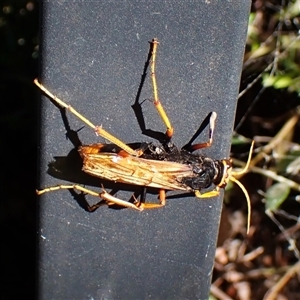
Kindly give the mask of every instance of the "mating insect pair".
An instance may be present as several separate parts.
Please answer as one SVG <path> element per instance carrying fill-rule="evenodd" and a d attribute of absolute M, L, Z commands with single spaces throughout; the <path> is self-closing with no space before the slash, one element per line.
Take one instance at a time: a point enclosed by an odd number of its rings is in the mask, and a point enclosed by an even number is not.
<path fill-rule="evenodd" d="M 170 121 L 159 99 L 155 72 L 157 47 L 159 43 L 157 39 L 153 39 L 150 44 L 152 53 L 151 62 L 151 75 L 154 97 L 153 102 L 167 129 L 164 140 L 158 147 L 152 143 L 140 143 L 132 145 L 126 144 L 106 131 L 100 126 L 96 126 L 73 108 L 55 96 L 35 79 L 34 83 L 47 95 L 60 106 L 67 109 L 94 130 L 96 134 L 101 136 L 113 144 L 96 144 L 80 146 L 78 150 L 83 162 L 83 171 L 93 176 L 116 182 L 159 189 L 159 203 L 149 203 L 137 200 L 133 203 L 120 199 L 110 194 L 102 187 L 102 191 L 98 193 L 76 184 L 54 186 L 37 191 L 38 195 L 48 192 L 63 189 L 76 189 L 87 194 L 100 197 L 101 201 L 92 208 L 96 209 L 104 202 L 108 204 L 114 204 L 138 210 L 163 207 L 166 201 L 166 190 L 194 191 L 196 198 L 206 198 L 218 196 L 220 188 L 225 188 L 229 180 L 237 183 L 243 191 L 247 199 L 249 213 L 248 218 L 248 230 L 250 217 L 250 199 L 244 186 L 234 177 L 246 172 L 250 161 L 250 155 L 245 168 L 239 172 L 233 172 L 231 159 L 216 160 L 200 154 L 194 154 L 194 150 L 209 147 L 212 143 L 217 113 L 211 112 L 209 122 L 209 139 L 206 143 L 195 144 L 189 143 L 179 150 L 171 141 L 174 131 Z M 213 186 L 211 191 L 202 191 Z"/>

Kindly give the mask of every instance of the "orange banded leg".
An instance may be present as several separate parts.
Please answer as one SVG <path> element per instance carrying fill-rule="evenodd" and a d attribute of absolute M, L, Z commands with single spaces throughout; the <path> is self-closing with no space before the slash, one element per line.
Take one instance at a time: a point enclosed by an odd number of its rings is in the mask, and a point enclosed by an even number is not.
<path fill-rule="evenodd" d="M 139 208 L 140 207 L 144 209 L 147 209 L 160 208 L 166 205 L 166 200 L 165 202 L 166 194 L 165 190 L 161 189 L 160 191 L 159 189 L 159 203 L 144 203 L 144 202 L 139 204 Z"/>
<path fill-rule="evenodd" d="M 89 189 L 87 189 L 79 185 L 75 184 L 73 185 L 60 185 L 46 188 L 42 190 L 37 190 L 37 195 L 41 195 L 45 193 L 59 190 L 64 189 L 75 189 L 87 194 L 94 196 L 99 197 L 105 201 L 107 205 L 112 205 L 114 204 L 129 208 L 130 208 L 141 211 L 143 210 L 143 207 L 139 207 L 133 203 L 122 200 L 111 195 L 102 187 L 102 192 L 100 193 L 95 192 Z M 93 211 L 104 204 L 101 200 L 100 202 L 90 207 L 90 210 Z"/>
<path fill-rule="evenodd" d="M 164 123 L 167 128 L 166 135 L 169 139 L 173 136 L 174 128 L 173 128 L 169 119 L 159 99 L 155 72 L 156 57 L 157 47 L 159 43 L 157 39 L 155 38 L 151 41 L 152 47 L 152 53 L 151 72 L 152 84 L 153 88 L 154 100 L 154 104 L 160 116 Z"/>
<path fill-rule="evenodd" d="M 76 116 L 82 121 L 93 129 L 97 135 L 99 135 L 108 140 L 112 143 L 118 146 L 125 151 L 130 154 L 135 156 L 139 156 L 143 153 L 139 151 L 136 151 L 131 148 L 123 142 L 109 133 L 100 126 L 96 126 L 71 106 L 66 103 L 54 95 L 40 83 L 35 78 L 34 82 L 43 92 L 55 102 L 63 108 L 67 109 Z"/>
<path fill-rule="evenodd" d="M 217 113 L 216 112 L 212 112 L 209 121 L 209 140 L 207 142 L 203 143 L 195 144 L 191 146 L 191 151 L 194 151 L 202 148 L 206 148 L 211 146 L 213 141 L 213 137 L 215 126 L 215 122 L 217 117 Z"/>

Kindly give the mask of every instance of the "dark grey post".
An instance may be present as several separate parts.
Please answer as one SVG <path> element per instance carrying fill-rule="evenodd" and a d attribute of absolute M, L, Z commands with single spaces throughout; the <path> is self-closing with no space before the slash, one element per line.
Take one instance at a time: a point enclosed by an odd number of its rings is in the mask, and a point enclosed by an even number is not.
<path fill-rule="evenodd" d="M 213 145 L 204 151 L 207 155 L 217 159 L 228 157 L 235 111 L 247 25 L 250 1 L 204 1 L 44 1 L 42 7 L 41 48 L 41 82 L 55 94 L 78 110 L 93 122 L 100 125 L 126 142 L 150 141 L 149 137 L 142 135 L 131 106 L 136 98 L 149 48 L 148 42 L 155 36 L 160 42 L 157 59 L 157 76 L 160 98 L 175 128 L 174 142 L 179 146 L 184 146 L 210 111 L 216 111 L 218 115 Z M 217 198 L 202 200 L 191 197 L 170 198 L 163 209 L 138 212 L 127 209 L 116 210 L 103 207 L 90 214 L 80 207 L 68 190 L 46 194 L 40 198 L 39 261 L 39 299 L 207 299 L 210 287 L 223 193 Z M 65 136 L 66 127 L 59 109 L 43 96 L 41 116 L 41 150 L 40 187 L 59 184 L 63 181 L 47 174 L 48 164 L 57 156 L 66 156 L 74 146 Z M 146 100 L 142 107 L 148 129 L 165 132 L 164 126 L 150 102 Z M 84 145 L 104 141 L 86 126 L 77 134 Z M 152 98 L 150 78 L 147 78 L 140 97 L 140 101 Z M 67 117 L 71 130 L 79 129 L 84 125 L 75 117 L 67 112 Z M 117 197 L 128 199 L 130 193 L 120 190 Z M 206 128 L 198 141 L 206 141 L 208 136 Z M 156 199 L 155 194 L 149 192 L 147 199 Z M 96 191 L 101 187 L 90 187 Z M 97 200 L 87 197 L 91 201 Z"/>

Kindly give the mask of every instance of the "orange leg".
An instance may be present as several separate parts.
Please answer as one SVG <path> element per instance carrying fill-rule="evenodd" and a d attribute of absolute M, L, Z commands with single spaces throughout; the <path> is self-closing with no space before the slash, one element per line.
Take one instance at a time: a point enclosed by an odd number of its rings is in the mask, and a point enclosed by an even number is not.
<path fill-rule="evenodd" d="M 166 194 L 165 190 L 161 189 L 160 191 L 159 189 L 159 199 L 160 203 L 140 203 L 139 207 L 142 207 L 143 209 L 147 209 L 160 208 L 164 206 L 165 206 L 166 202 L 165 200 L 166 196 Z"/>
<path fill-rule="evenodd" d="M 153 88 L 154 100 L 154 104 L 160 116 L 167 128 L 166 135 L 169 139 L 173 136 L 174 128 L 173 128 L 169 119 L 159 99 L 155 72 L 156 56 L 157 47 L 159 43 L 157 39 L 155 38 L 154 38 L 151 43 L 152 43 L 152 56 L 151 71 L 151 75 Z"/>
<path fill-rule="evenodd" d="M 215 127 L 215 123 L 217 115 L 217 113 L 216 112 L 212 112 L 209 121 L 209 140 L 207 142 L 203 143 L 195 144 L 191 146 L 191 151 L 194 151 L 202 148 L 206 148 L 211 146 L 212 144 L 214 131 Z"/>
<path fill-rule="evenodd" d="M 87 194 L 98 197 L 106 201 L 106 204 L 110 205 L 114 204 L 129 208 L 130 208 L 141 211 L 143 208 L 136 205 L 130 202 L 125 201 L 115 197 L 111 195 L 102 187 L 102 192 L 100 193 L 95 192 L 89 189 L 87 189 L 79 185 L 75 184 L 73 185 L 60 185 L 46 188 L 42 190 L 37 190 L 37 195 L 41 195 L 45 193 L 59 190 L 64 189 L 75 189 Z M 92 207 L 96 207 L 95 208 L 90 210 L 93 211 L 104 204 L 100 202 Z"/>
<path fill-rule="evenodd" d="M 34 82 L 41 90 L 55 102 L 63 108 L 67 109 L 76 116 L 82 121 L 93 129 L 97 135 L 99 135 L 108 140 L 112 143 L 118 146 L 125 151 L 130 154 L 135 156 L 139 156 L 143 153 L 134 150 L 127 145 L 123 142 L 109 133 L 100 126 L 96 126 L 82 115 L 76 110 L 71 106 L 66 103 L 54 95 L 40 83 L 35 78 Z"/>
<path fill-rule="evenodd" d="M 195 190 L 195 195 L 196 197 L 201 199 L 214 197 L 219 195 L 220 194 L 219 187 L 216 187 L 216 189 L 211 191 L 204 192 L 203 195 L 199 190 Z"/>
<path fill-rule="evenodd" d="M 65 189 L 74 189 L 82 192 L 89 195 L 99 197 L 102 199 L 99 203 L 88 207 L 89 211 L 93 212 L 94 211 L 101 206 L 106 205 L 104 204 L 111 205 L 118 205 L 123 207 L 130 208 L 140 211 L 146 209 L 159 208 L 165 206 L 165 190 L 160 190 L 159 195 L 160 203 L 141 203 L 137 201 L 134 203 L 122 200 L 109 194 L 103 187 L 101 193 L 95 192 L 89 189 L 83 187 L 77 184 L 71 185 L 61 185 L 49 187 L 41 190 L 36 191 L 37 195 L 41 195 L 50 192 Z"/>

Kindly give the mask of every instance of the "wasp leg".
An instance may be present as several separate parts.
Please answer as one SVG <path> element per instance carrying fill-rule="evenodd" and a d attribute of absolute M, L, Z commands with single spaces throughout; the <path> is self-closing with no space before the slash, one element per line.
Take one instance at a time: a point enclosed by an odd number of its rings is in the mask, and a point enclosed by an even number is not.
<path fill-rule="evenodd" d="M 66 103 L 54 95 L 40 83 L 39 83 L 38 79 L 35 79 L 34 82 L 44 93 L 60 106 L 67 109 L 76 116 L 82 121 L 93 129 L 97 135 L 99 135 L 108 140 L 112 143 L 118 146 L 125 151 L 130 154 L 135 156 L 139 156 L 143 154 L 138 151 L 136 151 L 131 148 L 123 142 L 109 133 L 100 126 L 96 126 L 71 106 Z"/>
<path fill-rule="evenodd" d="M 160 208 L 164 206 L 165 206 L 166 202 L 165 200 L 166 196 L 166 194 L 165 190 L 162 190 L 162 188 L 159 192 L 159 199 L 160 203 L 144 203 L 144 202 L 139 204 L 139 208 L 140 207 L 144 209 L 147 209 Z"/>
<path fill-rule="evenodd" d="M 219 195 L 219 193 L 220 193 L 218 188 L 215 190 L 209 191 L 202 194 L 201 194 L 199 190 L 196 190 L 195 192 L 195 196 L 198 198 L 209 198 L 214 197 Z"/>
<path fill-rule="evenodd" d="M 160 116 L 167 128 L 166 135 L 169 140 L 173 135 L 174 130 L 168 117 L 159 99 L 155 72 L 156 56 L 157 47 L 159 43 L 157 39 L 155 38 L 151 41 L 152 47 L 152 53 L 151 72 L 152 84 L 153 88 L 154 100 L 154 104 Z"/>
<path fill-rule="evenodd" d="M 217 115 L 217 113 L 216 112 L 212 112 L 209 121 L 209 140 L 207 142 L 203 143 L 195 144 L 191 146 L 191 150 L 192 152 L 198 149 L 210 147 L 212 144 L 213 140 L 213 136 L 215 127 L 215 123 Z"/>
<path fill-rule="evenodd" d="M 107 201 L 109 205 L 111 205 L 113 204 L 125 207 L 130 208 L 141 211 L 143 210 L 143 207 L 139 207 L 139 206 L 134 204 L 130 202 L 125 201 L 113 196 L 110 194 L 102 187 L 102 191 L 99 195 L 101 198 Z"/>
<path fill-rule="evenodd" d="M 36 191 L 37 195 L 41 195 L 45 193 L 59 190 L 64 189 L 75 189 L 87 194 L 98 197 L 106 201 L 106 204 L 110 205 L 114 204 L 129 208 L 130 208 L 141 211 L 142 209 L 143 211 L 143 207 L 139 207 L 134 204 L 133 203 L 122 200 L 111 195 L 102 187 L 102 192 L 100 193 L 95 192 L 89 189 L 87 189 L 79 185 L 75 184 L 76 185 L 60 185 L 46 188 L 42 190 L 38 190 Z M 104 204 L 101 200 L 100 202 L 90 207 L 90 210 L 93 211 Z"/>

